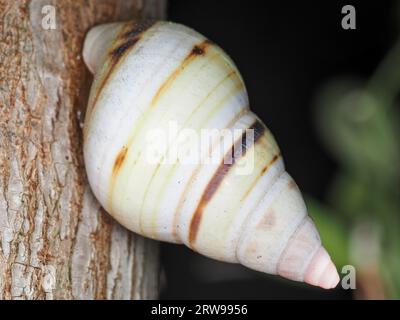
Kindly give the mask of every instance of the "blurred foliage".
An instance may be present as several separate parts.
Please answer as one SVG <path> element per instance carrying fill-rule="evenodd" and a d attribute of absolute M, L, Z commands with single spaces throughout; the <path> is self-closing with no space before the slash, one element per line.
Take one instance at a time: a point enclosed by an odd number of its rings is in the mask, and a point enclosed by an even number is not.
<path fill-rule="evenodd" d="M 379 66 L 373 76 L 367 81 L 348 77 L 334 80 L 323 88 L 316 99 L 316 122 L 319 135 L 328 149 L 339 164 L 339 169 L 332 183 L 326 204 L 321 204 L 310 198 L 306 200 L 310 212 L 321 232 L 322 240 L 338 267 L 348 264 L 354 264 L 361 272 L 374 265 L 383 285 L 386 298 L 400 299 L 400 144 L 399 139 L 400 127 L 399 104 L 398 98 L 400 93 L 400 39 Z M 376 238 L 366 232 L 362 241 L 355 241 L 354 231 L 357 227 L 366 223 L 379 231 Z M 377 249 L 372 254 L 372 240 L 376 242 Z M 364 243 L 364 248 L 360 247 L 360 243 Z"/>
<path fill-rule="evenodd" d="M 321 235 L 321 239 L 326 249 L 330 254 L 332 259 L 340 271 L 343 266 L 348 264 L 349 250 L 349 242 L 347 236 L 349 232 L 346 228 L 346 224 L 342 221 L 338 219 L 337 215 L 331 212 L 329 208 L 322 205 L 322 204 L 311 198 L 306 198 L 307 205 L 310 216 L 312 217 Z"/>

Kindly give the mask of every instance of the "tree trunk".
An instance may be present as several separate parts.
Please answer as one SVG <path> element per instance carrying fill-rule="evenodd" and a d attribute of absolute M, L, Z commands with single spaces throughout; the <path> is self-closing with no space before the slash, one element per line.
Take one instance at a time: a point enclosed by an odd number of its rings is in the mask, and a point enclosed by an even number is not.
<path fill-rule="evenodd" d="M 82 151 L 82 125 L 90 84 L 92 79 L 82 60 L 81 53 L 84 35 L 91 26 L 101 23 L 149 16 L 155 18 L 165 17 L 165 0 L 72 0 L 16 1 L 0 0 L 0 299 L 138 299 L 155 298 L 158 293 L 159 273 L 157 244 L 133 234 L 119 225 L 102 210 L 90 191 L 84 169 Z M 46 15 L 49 11 L 47 5 L 55 7 L 55 29 L 46 29 Z"/>

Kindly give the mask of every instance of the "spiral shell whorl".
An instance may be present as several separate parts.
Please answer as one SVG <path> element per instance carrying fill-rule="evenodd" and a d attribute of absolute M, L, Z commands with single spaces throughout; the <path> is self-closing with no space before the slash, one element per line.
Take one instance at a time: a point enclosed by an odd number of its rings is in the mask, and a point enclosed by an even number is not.
<path fill-rule="evenodd" d="M 262 122 L 249 110 L 247 93 L 239 72 L 229 57 L 217 46 L 198 33 L 184 26 L 167 22 L 153 22 L 143 24 L 131 23 L 111 24 L 97 27 L 90 31 L 85 42 L 84 58 L 90 69 L 95 71 L 95 79 L 92 87 L 84 128 L 84 156 L 90 184 L 96 196 L 105 209 L 126 227 L 142 235 L 164 241 L 183 243 L 206 256 L 225 261 L 242 263 L 250 268 L 326 287 L 332 286 L 337 279 L 332 276 L 332 263 L 324 250 L 314 225 L 307 215 L 305 206 L 297 186 L 284 169 L 283 161 L 274 138 Z M 148 135 L 155 129 L 167 132 L 171 122 L 178 126 L 172 137 L 173 142 L 182 131 L 189 128 L 199 132 L 204 129 L 254 130 L 253 140 L 248 141 L 243 133 L 235 137 L 231 144 L 226 145 L 219 135 L 212 138 L 211 150 L 200 151 L 200 159 L 218 159 L 211 163 L 162 163 L 172 146 L 171 139 L 162 144 L 167 147 L 151 164 L 145 156 L 148 145 Z M 229 164 L 225 160 L 235 152 L 237 146 L 243 147 L 242 153 Z M 239 173 L 249 162 L 254 166 L 246 175 Z"/>

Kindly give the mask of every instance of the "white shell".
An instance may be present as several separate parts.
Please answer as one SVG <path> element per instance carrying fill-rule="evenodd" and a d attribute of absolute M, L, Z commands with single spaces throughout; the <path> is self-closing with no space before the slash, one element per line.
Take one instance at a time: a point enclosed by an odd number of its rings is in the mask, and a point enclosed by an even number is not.
<path fill-rule="evenodd" d="M 242 264 L 253 269 L 328 288 L 335 287 L 339 280 L 336 269 L 321 243 L 317 230 L 308 215 L 301 194 L 295 183 L 285 170 L 278 146 L 268 129 L 249 109 L 247 93 L 239 72 L 229 57 L 217 46 L 198 33 L 184 26 L 168 22 L 157 22 L 140 25 L 131 22 L 104 25 L 91 29 L 85 42 L 83 55 L 86 63 L 95 74 L 84 126 L 84 154 L 87 173 L 93 192 L 104 208 L 125 227 L 139 234 L 159 240 L 185 244 L 194 250 L 214 259 Z M 219 135 L 212 136 L 210 148 L 200 148 L 196 155 L 200 161 L 172 161 L 169 157 L 171 150 L 192 152 L 196 143 L 182 141 L 180 134 L 185 131 L 199 134 L 205 130 L 228 129 L 234 137 L 229 144 Z M 237 129 L 254 129 L 254 140 L 249 138 Z M 233 152 L 235 156 L 232 162 L 227 161 Z M 237 153 L 243 143 L 245 148 Z"/>

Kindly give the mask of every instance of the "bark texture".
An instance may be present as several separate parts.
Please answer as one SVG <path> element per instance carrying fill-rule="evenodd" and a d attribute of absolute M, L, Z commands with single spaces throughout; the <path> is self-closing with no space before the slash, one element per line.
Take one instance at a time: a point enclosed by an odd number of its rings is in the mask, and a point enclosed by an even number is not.
<path fill-rule="evenodd" d="M 115 222 L 102 210 L 92 194 L 88 185 L 83 164 L 81 128 L 90 85 L 92 79 L 81 58 L 81 51 L 85 33 L 93 25 L 106 22 L 131 19 L 145 16 L 160 18 L 165 16 L 165 0 L 72 0 L 18 1 L 0 0 L 0 299 L 143 299 L 157 297 L 159 277 L 157 244 L 129 232 Z M 43 29 L 42 21 L 48 11 L 42 8 L 47 5 L 53 5 L 56 10 L 56 29 Z"/>

